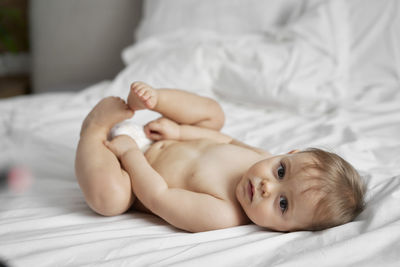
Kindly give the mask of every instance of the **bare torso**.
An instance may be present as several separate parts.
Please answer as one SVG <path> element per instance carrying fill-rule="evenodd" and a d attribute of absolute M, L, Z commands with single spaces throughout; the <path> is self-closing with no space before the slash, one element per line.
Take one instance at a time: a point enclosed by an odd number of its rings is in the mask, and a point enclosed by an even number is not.
<path fill-rule="evenodd" d="M 232 144 L 223 144 L 207 139 L 201 139 L 192 141 L 181 141 L 165 140 L 156 142 L 145 152 L 145 156 L 151 165 L 165 180 L 170 187 L 180 188 L 195 192 L 208 194 L 220 199 L 224 199 L 233 205 L 238 211 L 238 213 L 243 213 L 235 195 L 235 189 L 238 182 L 250 166 L 265 157 L 252 150 Z M 136 201 L 133 207 L 139 210 L 149 212 L 139 201 Z"/>

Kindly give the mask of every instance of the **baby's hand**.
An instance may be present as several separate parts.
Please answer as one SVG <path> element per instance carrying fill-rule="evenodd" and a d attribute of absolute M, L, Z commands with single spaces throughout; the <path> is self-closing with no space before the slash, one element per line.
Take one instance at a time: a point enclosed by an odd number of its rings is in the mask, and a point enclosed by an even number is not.
<path fill-rule="evenodd" d="M 180 139 L 180 125 L 173 121 L 164 117 L 160 118 L 150 122 L 144 126 L 144 131 L 147 137 L 155 141 L 167 139 L 178 140 Z"/>
<path fill-rule="evenodd" d="M 126 135 L 119 135 L 121 136 L 117 136 L 111 141 L 105 141 L 104 143 L 108 149 L 109 149 L 119 158 L 121 158 L 127 152 L 132 150 L 136 150 L 140 151 L 140 150 L 134 139 Z"/>

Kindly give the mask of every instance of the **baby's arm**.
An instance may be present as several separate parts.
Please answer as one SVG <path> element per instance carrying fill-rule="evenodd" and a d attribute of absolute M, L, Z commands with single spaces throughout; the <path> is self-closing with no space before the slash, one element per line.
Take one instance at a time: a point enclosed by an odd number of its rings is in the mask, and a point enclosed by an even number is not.
<path fill-rule="evenodd" d="M 211 139 L 223 143 L 229 143 L 232 139 L 232 138 L 218 131 L 211 129 L 203 127 L 195 126 L 196 125 L 179 124 L 165 117 L 162 117 L 158 119 L 153 121 L 144 126 L 144 130 L 148 138 L 157 141 L 166 139 L 184 141 L 200 139 Z"/>
<path fill-rule="evenodd" d="M 228 143 L 234 145 L 240 146 L 254 151 L 263 155 L 269 156 L 269 153 L 261 149 L 253 147 L 234 139 L 231 137 L 218 131 L 211 129 L 197 126 L 193 125 L 178 124 L 175 122 L 163 117 L 158 119 L 147 124 L 144 128 L 145 133 L 150 139 L 158 141 L 158 140 L 169 139 L 184 141 L 200 139 L 210 139 L 215 141 L 219 143 Z"/>
<path fill-rule="evenodd" d="M 132 187 L 135 194 L 148 209 L 168 222 L 178 228 L 192 232 L 198 232 L 224 228 L 235 226 L 240 224 L 240 219 L 231 204 L 224 200 L 220 199 L 208 194 L 198 193 L 178 188 L 169 188 L 165 181 L 149 164 L 143 154 L 138 148 L 134 140 L 129 137 L 121 135 L 115 138 L 110 142 L 105 142 L 106 146 L 119 158 L 124 169 L 128 172 L 132 182 Z"/>

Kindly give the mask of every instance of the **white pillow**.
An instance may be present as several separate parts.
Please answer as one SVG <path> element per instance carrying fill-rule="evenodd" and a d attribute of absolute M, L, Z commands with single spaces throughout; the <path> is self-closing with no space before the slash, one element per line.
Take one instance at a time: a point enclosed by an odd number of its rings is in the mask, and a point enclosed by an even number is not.
<path fill-rule="evenodd" d="M 268 29 L 276 27 L 284 24 L 301 13 L 304 5 L 304 0 L 270 0 L 268 1 L 260 0 L 162 0 L 145 0 L 142 18 L 136 33 L 136 40 L 142 40 L 151 36 L 168 33 L 181 29 L 197 29 L 210 30 L 227 34 L 250 33 L 262 32 Z"/>
<path fill-rule="evenodd" d="M 239 41 L 231 43 L 224 48 L 221 66 L 216 74 L 214 82 L 214 91 L 221 96 L 240 102 L 257 104 L 265 107 L 282 106 L 306 114 L 319 114 L 341 106 L 346 106 L 351 100 L 352 92 L 348 86 L 349 40 L 348 7 L 345 0 L 323 0 L 319 1 L 309 1 L 308 9 L 300 17 L 272 35 L 257 35 L 251 38 L 240 37 Z"/>

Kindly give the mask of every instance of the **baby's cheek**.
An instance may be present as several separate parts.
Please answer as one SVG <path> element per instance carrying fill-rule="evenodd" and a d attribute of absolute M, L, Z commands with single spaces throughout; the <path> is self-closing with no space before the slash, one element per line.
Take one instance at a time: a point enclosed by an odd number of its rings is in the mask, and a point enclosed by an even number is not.
<path fill-rule="evenodd" d="M 252 210 L 252 213 L 250 219 L 257 225 L 265 227 L 270 224 L 271 220 L 271 215 L 268 209 L 261 205 Z"/>

